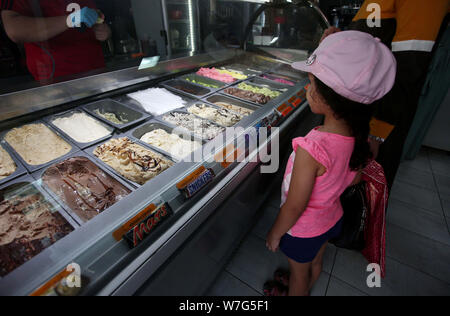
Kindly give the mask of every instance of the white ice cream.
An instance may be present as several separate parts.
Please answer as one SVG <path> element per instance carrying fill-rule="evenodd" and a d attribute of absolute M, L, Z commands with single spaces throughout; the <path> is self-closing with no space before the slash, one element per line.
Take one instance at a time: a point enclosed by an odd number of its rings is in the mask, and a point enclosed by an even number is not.
<path fill-rule="evenodd" d="M 183 107 L 186 103 L 181 97 L 174 94 L 163 88 L 151 88 L 146 90 L 136 92 L 128 95 L 131 98 L 139 102 L 143 107 L 146 111 L 154 115 L 161 115 L 170 111 Z"/>
<path fill-rule="evenodd" d="M 104 125 L 95 119 L 88 115 L 82 112 L 75 112 L 71 116 L 59 118 L 52 121 L 52 125 L 53 124 L 64 132 L 76 141 L 80 143 L 88 143 L 104 137 L 110 135 L 112 131 L 104 126 Z"/>
<path fill-rule="evenodd" d="M 161 129 L 157 129 L 150 132 L 142 136 L 141 141 L 145 142 L 170 154 L 176 159 L 180 160 L 189 155 L 193 151 L 203 146 L 201 143 L 196 141 L 186 140 L 182 138 L 175 134 L 170 134 L 165 131 Z"/>

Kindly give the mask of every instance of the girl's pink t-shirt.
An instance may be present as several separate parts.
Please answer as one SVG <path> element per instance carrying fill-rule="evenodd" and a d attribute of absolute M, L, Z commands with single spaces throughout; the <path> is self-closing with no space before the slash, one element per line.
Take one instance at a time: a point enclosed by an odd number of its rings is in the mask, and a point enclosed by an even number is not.
<path fill-rule="evenodd" d="M 288 161 L 283 183 L 282 190 L 281 207 L 286 202 L 288 195 L 297 148 L 300 147 L 307 151 L 314 159 L 326 168 L 326 173 L 317 178 L 307 207 L 294 226 L 287 233 L 294 237 L 307 238 L 311 238 L 319 236 L 325 233 L 333 227 L 343 217 L 343 210 L 340 201 L 340 196 L 353 181 L 357 173 L 349 168 L 349 163 L 354 149 L 355 139 L 352 137 L 348 137 L 336 134 L 318 131 L 319 126 L 310 132 L 306 137 L 297 138 L 293 140 L 293 152 Z"/>

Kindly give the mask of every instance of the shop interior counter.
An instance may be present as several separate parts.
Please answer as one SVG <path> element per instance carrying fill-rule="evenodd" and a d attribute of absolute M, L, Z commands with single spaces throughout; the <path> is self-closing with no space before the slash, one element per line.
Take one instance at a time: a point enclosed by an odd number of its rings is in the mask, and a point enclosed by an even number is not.
<path fill-rule="evenodd" d="M 88 90 L 93 93 L 81 99 L 72 94 L 66 98 L 65 92 L 93 83 L 93 78 L 47 86 L 0 97 L 0 105 L 10 101 L 19 106 L 17 112 L 9 111 L 0 124 L 1 144 L 17 163 L 19 169 L 0 183 L 0 220 L 7 223 L 14 212 L 19 212 L 31 229 L 42 224 L 39 215 L 56 216 L 54 229 L 36 239 L 18 234 L 14 237 L 1 239 L 0 255 L 11 258 L 0 266 L 0 295 L 130 295 L 150 289 L 155 290 L 163 283 L 158 277 L 177 274 L 170 268 L 171 258 L 186 251 L 190 238 L 210 225 L 212 219 L 227 225 L 237 224 L 214 245 L 197 257 L 199 268 L 211 259 L 217 269 L 255 213 L 255 199 L 261 200 L 261 192 L 254 191 L 262 184 L 260 177 L 268 178 L 262 170 L 278 163 L 276 155 L 280 141 L 308 110 L 306 95 L 308 80 L 306 76 L 288 72 L 283 61 L 249 52 L 238 51 L 221 60 L 208 60 L 207 54 L 164 62 L 142 76 L 133 77 L 132 72 L 122 72 L 123 82 Z M 45 135 L 35 144 L 26 143 L 27 131 L 17 128 L 27 125 L 40 124 L 47 127 Z M 36 165 L 26 163 L 16 151 L 34 150 L 53 154 Z M 239 193 L 248 195 L 246 204 L 234 205 L 225 218 L 219 210 L 229 198 Z M 29 185 L 36 199 L 48 199 L 34 203 L 24 202 L 11 207 L 11 201 L 24 196 L 20 188 Z M 204 284 L 191 292 L 199 294 L 218 270 L 207 272 L 205 267 Z M 27 106 L 23 101 L 39 94 L 39 106 Z M 56 93 L 60 97 L 55 101 L 46 98 Z M 70 150 L 61 150 L 62 143 L 70 144 Z M 42 203 L 49 204 L 48 210 L 40 210 Z M 7 136 L 15 130 L 15 138 Z"/>

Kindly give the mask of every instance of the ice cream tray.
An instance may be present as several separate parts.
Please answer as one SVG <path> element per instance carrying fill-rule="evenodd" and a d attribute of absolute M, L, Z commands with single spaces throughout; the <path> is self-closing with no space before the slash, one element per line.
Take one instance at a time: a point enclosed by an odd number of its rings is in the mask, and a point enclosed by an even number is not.
<path fill-rule="evenodd" d="M 141 140 L 142 136 L 154 130 L 161 129 L 165 131 L 171 135 L 175 129 L 181 133 L 175 133 L 185 140 L 186 139 L 190 138 L 191 141 L 199 141 L 202 145 L 206 142 L 186 130 L 181 128 L 170 127 L 168 124 L 170 123 L 163 122 L 156 120 L 151 120 L 130 131 L 126 134 L 129 138 L 139 144 L 145 145 L 153 150 L 162 154 L 167 157 L 170 157 L 174 161 L 179 163 L 180 159 L 176 157 L 174 157 L 169 153 L 157 147 L 151 145 Z"/>
<path fill-rule="evenodd" d="M 222 108 L 214 103 L 220 102 L 227 103 L 236 106 L 254 111 L 256 111 L 262 107 L 260 106 L 256 106 L 246 102 L 244 102 L 234 98 L 219 94 L 215 94 L 210 96 L 203 99 L 201 100 L 218 107 Z M 234 112 L 238 115 L 240 113 Z M 232 112 L 234 111 L 230 110 L 228 110 Z"/>
<path fill-rule="evenodd" d="M 137 183 L 132 180 L 128 179 L 98 158 L 94 153 L 97 147 L 102 145 L 108 142 L 108 140 L 93 146 L 85 149 L 84 151 L 89 157 L 93 159 L 92 161 L 100 167 L 105 170 L 105 169 L 119 178 L 124 182 L 131 184 L 135 188 L 139 188 L 144 185 Z M 174 160 L 158 151 L 157 151 L 152 147 L 142 142 L 136 142 L 134 137 L 129 137 L 127 132 L 122 134 L 116 135 L 112 138 L 116 139 L 125 137 L 136 143 L 137 145 L 141 146 L 170 161 L 176 163 Z M 159 174 L 146 183 L 152 181 L 164 172 L 164 171 Z"/>
<path fill-rule="evenodd" d="M 183 127 L 179 126 L 177 126 L 163 119 L 164 116 L 169 115 L 172 113 L 180 113 L 192 115 L 201 120 L 206 121 L 212 125 L 222 128 L 224 132 L 225 131 L 225 127 L 219 125 L 211 121 L 202 118 L 188 112 L 187 109 L 190 106 L 186 106 L 185 108 L 177 110 L 171 111 L 160 116 L 156 117 L 156 119 L 171 127 L 176 128 L 178 127 L 179 129 L 184 130 L 188 133 L 199 139 L 201 139 L 205 142 L 211 141 L 213 138 L 212 139 L 204 138 L 200 135 Z M 214 137 L 214 138 L 218 136 L 219 134 Z"/>
<path fill-rule="evenodd" d="M 189 74 L 178 78 L 178 79 L 186 81 L 191 84 L 204 88 L 206 88 L 213 92 L 215 92 L 222 89 L 227 86 L 227 84 L 223 82 L 219 81 L 206 77 L 195 74 Z M 200 81 L 205 83 L 209 85 L 217 86 L 217 88 L 211 87 L 207 87 L 199 83 L 196 83 Z M 196 81 L 195 83 L 191 81 Z"/>
<path fill-rule="evenodd" d="M 7 141 L 1 141 L 0 143 L 0 147 L 4 149 L 9 155 L 14 162 L 16 166 L 16 170 L 10 175 L 4 179 L 0 180 L 0 185 L 1 185 L 23 175 L 27 174 L 27 170 L 26 169 L 20 160 L 13 151 L 9 150 L 11 148 L 4 144 Z"/>
<path fill-rule="evenodd" d="M 263 71 L 243 65 L 239 64 L 233 64 L 229 65 L 226 65 L 219 68 L 222 70 L 226 70 L 238 72 L 243 74 L 249 77 L 260 75 Z"/>
<path fill-rule="evenodd" d="M 59 159 L 47 167 L 43 169 L 33 172 L 32 176 L 47 193 L 51 196 L 53 200 L 57 201 L 68 214 L 80 225 L 86 224 L 86 221 L 82 219 L 64 202 L 60 198 L 60 197 L 49 188 L 48 188 L 42 180 L 42 177 L 49 167 L 62 162 L 68 159 L 78 157 L 84 157 L 88 159 L 96 165 L 101 170 L 107 175 L 109 176 L 131 191 L 130 194 L 136 189 L 131 185 L 96 161 L 91 156 L 84 152 L 80 151 L 80 152 L 72 154 L 71 156 Z M 107 211 L 106 209 L 98 215 L 100 215 Z"/>
<path fill-rule="evenodd" d="M 226 126 L 215 121 L 210 119 L 204 118 L 196 114 L 192 113 L 189 112 L 188 109 L 193 106 L 198 105 L 204 105 L 211 108 L 218 110 L 224 110 L 231 113 L 232 114 L 240 116 L 242 121 L 244 117 L 243 115 L 221 107 L 214 104 L 208 103 L 210 102 L 204 102 L 202 99 L 200 102 L 196 102 L 186 107 L 185 108 L 185 109 L 188 113 L 193 115 L 200 119 L 209 121 L 210 122 L 221 127 L 225 128 L 232 127 L 238 124 L 239 122 L 236 123 L 231 126 Z"/>
<path fill-rule="evenodd" d="M 33 185 L 43 196 L 47 201 L 51 203 L 55 210 L 76 230 L 80 226 L 78 222 L 72 218 L 66 210 L 42 187 L 41 182 L 36 180 L 30 175 L 24 175 L 19 177 L 8 182 L 9 183 L 0 184 L 0 190 L 3 190 L 13 185 L 21 183 L 27 183 Z"/>
<path fill-rule="evenodd" d="M 255 77 L 244 82 L 244 83 L 259 87 L 263 87 L 276 91 L 281 92 L 282 94 L 288 91 L 288 90 L 292 87 L 285 84 L 278 83 L 274 81 L 266 79 L 259 77 Z"/>
<path fill-rule="evenodd" d="M 269 73 L 260 75 L 260 78 L 271 81 L 276 82 L 277 82 L 276 79 L 280 79 L 289 81 L 293 83 L 293 85 L 295 85 L 299 83 L 299 79 L 283 75 L 272 72 Z M 287 84 L 285 84 L 289 86 L 291 85 Z M 280 84 L 284 84 L 282 83 L 280 82 Z M 268 78 L 265 78 L 266 77 Z"/>
<path fill-rule="evenodd" d="M 9 130 L 5 131 L 0 134 L 1 143 L 6 147 L 7 151 L 12 152 L 15 156 L 30 173 L 34 173 L 33 172 L 50 165 L 55 161 L 62 158 L 66 158 L 75 153 L 80 151 L 80 148 L 75 145 L 72 141 L 63 134 L 49 124 L 44 121 L 38 120 L 33 122 L 21 125 L 18 128 L 28 125 L 35 124 L 42 124 L 49 128 L 53 132 L 66 142 L 71 146 L 71 150 L 66 154 L 43 164 L 37 165 L 31 165 L 26 162 L 19 153 L 15 151 L 13 147 L 4 139 Z"/>
<path fill-rule="evenodd" d="M 139 111 L 117 101 L 110 99 L 103 100 L 88 104 L 81 107 L 87 112 L 101 121 L 119 130 L 125 130 L 130 127 L 139 124 L 151 116 L 143 111 Z M 115 114 L 119 118 L 124 119 L 128 121 L 127 123 L 120 124 L 112 122 L 107 119 L 96 113 L 96 109 L 101 113 L 111 113 Z"/>
<path fill-rule="evenodd" d="M 78 147 L 81 149 L 84 149 L 110 138 L 114 132 L 114 128 L 104 123 L 100 119 L 100 121 L 95 117 L 93 117 L 99 124 L 103 126 L 111 132 L 108 135 L 97 139 L 93 141 L 85 143 L 81 143 L 72 138 L 72 137 L 60 129 L 52 123 L 55 119 L 67 117 L 71 116 L 74 113 L 83 113 L 87 115 L 92 117 L 93 116 L 80 108 L 74 109 L 46 117 L 44 119 L 52 128 L 56 130 L 63 135 Z"/>
<path fill-rule="evenodd" d="M 226 93 L 226 89 L 219 92 L 219 93 L 248 103 L 259 106 L 259 107 L 264 106 L 280 98 L 284 93 L 288 91 L 290 87 L 285 85 L 275 83 L 264 79 L 258 78 L 254 78 L 241 82 L 258 88 L 262 88 L 264 87 L 274 91 L 282 92 L 280 96 L 276 98 L 272 98 L 270 101 L 265 104 L 260 104 L 244 98 L 237 96 Z M 238 87 L 240 83 L 238 83 L 228 88 L 234 88 L 239 89 Z"/>
<path fill-rule="evenodd" d="M 196 99 L 201 98 L 212 93 L 218 89 L 215 90 L 187 82 L 186 80 L 178 79 L 173 79 L 162 83 L 161 84 L 163 87 L 171 91 L 175 91 L 181 94 L 183 94 Z"/>

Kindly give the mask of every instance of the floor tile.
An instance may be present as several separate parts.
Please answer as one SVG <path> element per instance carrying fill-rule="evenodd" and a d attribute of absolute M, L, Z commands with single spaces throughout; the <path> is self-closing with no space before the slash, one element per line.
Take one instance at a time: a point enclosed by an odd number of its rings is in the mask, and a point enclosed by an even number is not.
<path fill-rule="evenodd" d="M 262 292 L 263 285 L 267 280 L 272 279 L 274 271 L 278 268 L 288 269 L 288 263 L 284 254 L 280 251 L 273 253 L 267 250 L 264 240 L 256 236 L 251 234 L 244 241 L 226 268 L 228 272 L 244 282 L 256 290 Z M 323 270 L 327 273 L 331 273 L 331 271 L 335 257 L 336 247 L 329 245 L 324 255 L 324 259 Z"/>
<path fill-rule="evenodd" d="M 402 161 L 401 166 L 408 168 L 412 168 L 427 172 L 432 172 L 432 170 L 430 162 L 428 155 L 428 151 L 426 149 L 422 149 L 418 154 L 416 158 L 417 159 L 411 160 Z"/>
<path fill-rule="evenodd" d="M 442 214 L 442 209 L 440 201 L 439 196 L 436 192 L 407 183 L 397 180 L 394 184 L 391 191 L 390 196 L 396 199 L 416 206 L 431 211 Z"/>
<path fill-rule="evenodd" d="M 441 199 L 442 205 L 443 205 L 444 213 L 447 218 L 450 218 L 450 199 L 446 200 L 448 199 Z"/>
<path fill-rule="evenodd" d="M 367 294 L 363 292 L 362 292 L 337 278 L 332 276 L 328 287 L 326 295 L 329 296 L 367 296 Z"/>
<path fill-rule="evenodd" d="M 447 282 L 450 286 L 450 245 L 441 243 L 401 228 L 395 225 L 389 224 L 387 227 L 386 250 L 386 255 L 395 260 L 425 273 L 438 279 Z"/>
<path fill-rule="evenodd" d="M 271 205 L 277 208 L 280 208 L 281 200 L 281 186 L 277 187 L 276 187 L 270 194 L 267 201 L 267 204 Z"/>
<path fill-rule="evenodd" d="M 412 167 L 409 165 L 401 164 L 396 175 L 396 180 L 404 182 L 435 191 L 437 190 L 434 180 L 432 171 L 425 171 Z"/>
<path fill-rule="evenodd" d="M 398 200 L 394 198 L 390 198 L 387 216 L 387 222 L 416 233 L 423 236 L 446 244 L 450 246 L 450 233 L 449 235 L 447 224 L 443 215 L 435 212 L 428 211 L 407 203 Z"/>
<path fill-rule="evenodd" d="M 312 296 L 325 296 L 326 294 L 327 289 L 330 277 L 331 277 L 330 274 L 326 273 L 327 272 L 322 272 L 317 281 L 313 286 L 313 287 L 310 294 Z"/>
<path fill-rule="evenodd" d="M 261 296 L 261 294 L 256 291 L 227 272 L 223 271 L 219 276 L 211 288 L 208 290 L 207 295 L 210 296 Z"/>
<path fill-rule="evenodd" d="M 260 211 L 259 218 L 252 230 L 252 233 L 256 235 L 261 238 L 265 239 L 269 231 L 272 227 L 277 217 L 279 212 L 279 208 L 273 206 L 273 205 L 268 204 L 261 210 Z"/>
<path fill-rule="evenodd" d="M 449 156 L 446 152 L 440 151 L 435 151 L 431 150 L 430 153 L 429 157 L 433 173 L 436 173 L 448 176 L 450 176 L 450 154 Z"/>
<path fill-rule="evenodd" d="M 263 286 L 266 281 L 273 278 L 274 271 L 278 268 L 288 269 L 288 263 L 286 257 L 280 252 L 273 253 L 266 249 L 264 240 L 253 235 L 248 235 L 226 268 L 228 272 L 244 282 L 263 295 Z"/>
<path fill-rule="evenodd" d="M 386 277 L 381 280 L 381 287 L 377 288 L 369 288 L 367 285 L 367 280 L 371 273 L 366 271 L 368 264 L 366 260 L 360 253 L 347 250 L 339 249 L 337 255 L 336 262 L 334 266 L 332 275 L 344 281 L 353 287 L 361 291 L 370 295 L 395 296 L 407 295 L 418 296 L 450 295 L 450 284 L 430 276 L 408 266 L 400 263 L 388 257 L 386 259 Z"/>
<path fill-rule="evenodd" d="M 439 194 L 441 199 L 443 199 L 450 200 L 450 176 L 447 176 L 439 174 L 435 174 L 434 176 L 436 181 Z"/>

